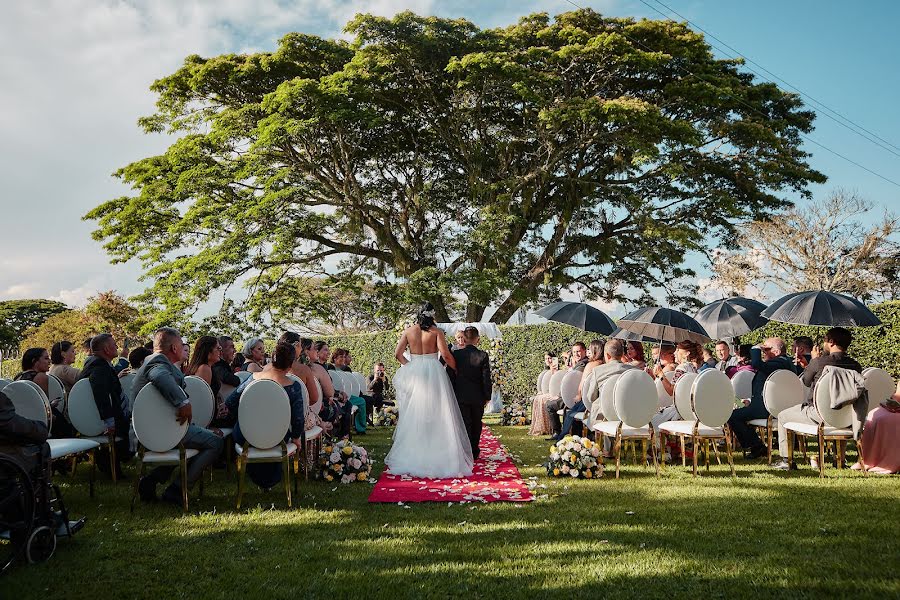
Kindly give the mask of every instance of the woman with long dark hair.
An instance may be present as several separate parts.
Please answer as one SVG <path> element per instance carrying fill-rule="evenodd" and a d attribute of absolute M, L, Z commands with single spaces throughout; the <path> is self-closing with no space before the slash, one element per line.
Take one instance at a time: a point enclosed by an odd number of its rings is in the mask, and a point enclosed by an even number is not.
<path fill-rule="evenodd" d="M 70 366 L 76 361 L 76 349 L 73 343 L 69 341 L 60 341 L 52 345 L 50 352 L 50 357 L 52 365 L 48 373 L 57 377 L 63 383 L 67 395 L 70 392 L 72 387 L 80 376 L 80 370 Z"/>
<path fill-rule="evenodd" d="M 212 367 L 221 359 L 221 347 L 216 337 L 206 335 L 198 338 L 190 355 L 190 360 L 185 370 L 185 375 L 194 375 L 204 380 L 212 389 L 214 398 L 218 398 L 222 382 Z"/>
<path fill-rule="evenodd" d="M 462 477 L 471 475 L 474 462 L 473 452 L 454 391 L 446 371 L 438 359 L 442 357 L 451 370 L 456 370 L 456 361 L 448 347 L 444 332 L 435 325 L 435 308 L 427 302 L 419 312 L 415 323 L 405 330 L 398 341 L 394 355 L 401 364 L 393 379 L 399 415 L 393 445 L 384 462 L 392 473 L 434 478 Z"/>

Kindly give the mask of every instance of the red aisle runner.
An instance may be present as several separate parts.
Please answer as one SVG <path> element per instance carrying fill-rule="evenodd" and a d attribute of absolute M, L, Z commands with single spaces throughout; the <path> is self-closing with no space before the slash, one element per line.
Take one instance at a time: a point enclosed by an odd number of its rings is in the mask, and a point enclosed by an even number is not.
<path fill-rule="evenodd" d="M 385 470 L 381 475 L 368 500 L 373 503 L 402 502 L 495 502 L 499 501 L 524 502 L 533 500 L 532 495 L 521 478 L 517 468 L 490 429 L 484 426 L 480 443 L 480 457 L 474 464 L 473 474 L 469 477 L 450 479 L 435 479 L 419 478 L 406 475 L 394 475 Z"/>

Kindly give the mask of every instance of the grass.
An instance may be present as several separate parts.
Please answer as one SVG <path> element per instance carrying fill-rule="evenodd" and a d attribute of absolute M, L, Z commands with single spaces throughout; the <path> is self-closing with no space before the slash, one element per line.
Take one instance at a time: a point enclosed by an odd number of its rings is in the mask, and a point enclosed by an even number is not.
<path fill-rule="evenodd" d="M 527 436 L 525 427 L 493 427 L 517 459 L 523 477 L 538 477 L 537 501 L 529 504 L 472 504 L 371 505 L 366 502 L 371 484 L 302 483 L 294 510 L 286 510 L 283 494 L 262 492 L 250 484 L 242 511 L 234 511 L 235 482 L 219 470 L 202 500 L 192 499 L 190 515 L 165 505 L 141 505 L 129 514 L 130 485 L 100 481 L 94 501 L 88 497 L 85 472 L 74 480 L 60 479 L 70 512 L 88 516 L 88 526 L 72 540 L 62 540 L 49 564 L 17 567 L 0 579 L 0 598 L 295 598 L 556 597 L 744 597 L 825 596 L 900 597 L 900 478 L 869 476 L 829 468 L 824 482 L 809 468 L 793 473 L 771 472 L 758 461 L 737 460 L 738 478 L 730 478 L 727 466 L 716 466 L 696 480 L 680 467 L 668 467 L 658 480 L 652 469 L 625 465 L 622 479 L 572 480 L 548 478 L 539 463 L 546 458 L 548 442 Z M 388 431 L 373 430 L 359 440 L 381 461 L 391 444 Z"/>

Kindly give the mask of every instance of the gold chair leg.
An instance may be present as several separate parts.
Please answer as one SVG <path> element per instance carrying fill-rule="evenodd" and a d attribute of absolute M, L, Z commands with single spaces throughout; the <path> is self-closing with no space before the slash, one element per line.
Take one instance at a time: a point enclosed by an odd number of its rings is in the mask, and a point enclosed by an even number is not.
<path fill-rule="evenodd" d="M 766 428 L 767 448 L 767 461 L 770 466 L 772 464 L 773 442 L 773 421 L 771 415 L 768 418 L 768 423 Z"/>
<path fill-rule="evenodd" d="M 682 466 L 686 468 L 685 441 L 685 436 L 681 434 L 680 439 Z"/>
<path fill-rule="evenodd" d="M 96 450 L 92 450 L 89 454 L 90 458 L 90 469 L 89 482 L 90 480 L 89 489 L 89 495 L 92 499 L 94 496 L 94 492 L 96 477 Z"/>
<path fill-rule="evenodd" d="M 116 459 L 115 436 L 110 434 L 109 439 L 109 451 L 111 475 L 113 483 L 116 484 L 117 482 L 116 463 Z"/>
<path fill-rule="evenodd" d="M 788 459 L 789 469 L 792 469 L 794 465 L 794 441 L 795 437 L 793 432 L 791 430 L 787 430 L 786 433 L 787 437 L 788 453 Z"/>
<path fill-rule="evenodd" d="M 824 478 L 824 457 L 825 459 L 824 445 L 825 441 L 822 427 L 820 426 L 818 430 L 818 457 L 819 463 L 818 465 L 820 473 L 820 478 Z"/>
<path fill-rule="evenodd" d="M 863 448 L 861 438 L 856 441 L 857 448 L 858 460 L 861 466 L 864 477 L 867 476 L 867 466 L 864 459 Z"/>
<path fill-rule="evenodd" d="M 733 459 L 732 442 L 730 430 L 726 430 L 726 437 L 725 435 L 727 457 L 731 472 L 732 477 L 736 477 Z"/>
<path fill-rule="evenodd" d="M 292 501 L 290 479 L 290 472 L 289 459 L 285 451 L 282 462 L 282 467 L 284 474 L 284 486 L 286 494 L 288 509 L 292 508 Z"/>
<path fill-rule="evenodd" d="M 842 440 L 837 442 L 838 464 L 838 469 L 843 470 L 845 461 L 845 454 L 846 442 Z"/>
<path fill-rule="evenodd" d="M 693 452 L 692 451 L 693 458 L 693 476 L 696 477 L 698 473 L 698 453 L 700 444 L 698 443 L 699 441 L 696 436 L 692 436 L 692 442 Z"/>
<path fill-rule="evenodd" d="M 242 497 L 244 492 L 245 484 L 246 466 L 245 457 L 242 455 L 237 457 L 238 494 L 236 508 L 238 511 L 241 507 Z"/>
<path fill-rule="evenodd" d="M 615 477 L 617 479 L 619 479 L 620 469 L 620 461 L 622 449 L 621 426 L 616 434 L 615 447 L 616 468 Z"/>
<path fill-rule="evenodd" d="M 189 510 L 188 499 L 187 472 L 187 466 L 186 451 L 183 445 L 179 448 L 181 471 L 181 479 L 182 495 L 183 509 L 186 514 Z"/>
<path fill-rule="evenodd" d="M 656 450 L 655 445 L 653 442 L 653 438 L 654 434 L 651 428 L 651 439 L 650 448 L 657 479 L 660 475 L 660 468 Z"/>
<path fill-rule="evenodd" d="M 713 451 L 718 465 L 721 466 L 722 464 L 719 451 L 718 452 L 717 441 L 714 441 L 712 444 Z"/>
<path fill-rule="evenodd" d="M 709 462 L 710 448 L 710 440 L 707 438 L 702 441 L 704 448 L 704 456 L 706 471 L 709 472 L 710 460 Z"/>
<path fill-rule="evenodd" d="M 640 442 L 641 452 L 641 458 L 640 465 L 646 465 L 647 447 L 647 440 L 642 439 Z"/>

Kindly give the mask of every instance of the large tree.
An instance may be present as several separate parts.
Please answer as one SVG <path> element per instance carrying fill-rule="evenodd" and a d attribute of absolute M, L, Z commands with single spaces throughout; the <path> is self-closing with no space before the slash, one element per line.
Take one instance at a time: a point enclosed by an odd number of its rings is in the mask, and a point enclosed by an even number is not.
<path fill-rule="evenodd" d="M 7 354 L 17 348 L 27 330 L 40 325 L 53 315 L 69 310 L 65 304 L 57 301 L 44 299 L 25 299 L 23 300 L 10 300 L 0 302 L 0 351 Z"/>
<path fill-rule="evenodd" d="M 651 290 L 663 288 L 674 302 L 678 281 L 693 274 L 683 263 L 684 254 L 705 249 L 716 237 L 732 235 L 735 222 L 759 218 L 787 206 L 786 193 L 806 194 L 807 183 L 825 178 L 808 166 L 800 135 L 811 130 L 813 117 L 797 97 L 742 71 L 738 60 L 715 60 L 703 37 L 679 22 L 604 17 L 588 9 L 549 18 L 546 14 L 533 14 L 506 28 L 482 30 L 469 22 L 401 13 L 391 20 L 362 14 L 347 25 L 352 42 L 288 33 L 274 53 L 186 58 L 183 68 L 151 85 L 158 96 L 156 113 L 140 121 L 146 131 L 183 135 L 163 154 L 134 162 L 116 173 L 137 192 L 105 203 L 88 213 L 114 262 L 140 258 L 152 283 L 145 298 L 160 308 L 159 319 L 172 320 L 238 280 L 248 286 L 255 307 L 282 319 L 298 319 L 296 302 L 285 315 L 276 302 L 297 278 L 325 278 L 327 285 L 376 285 L 384 301 L 400 307 L 428 298 L 442 318 L 482 319 L 487 305 L 498 305 L 491 320 L 504 323 L 520 306 L 557 297 L 562 289 L 577 287 L 589 298 L 645 300 Z"/>

